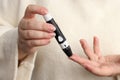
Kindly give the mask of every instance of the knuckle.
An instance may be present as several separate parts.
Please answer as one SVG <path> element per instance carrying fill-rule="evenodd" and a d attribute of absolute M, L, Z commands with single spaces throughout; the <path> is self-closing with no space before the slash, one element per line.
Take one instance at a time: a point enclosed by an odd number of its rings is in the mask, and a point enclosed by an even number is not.
<path fill-rule="evenodd" d="M 30 44 L 31 47 L 35 46 L 36 42 L 37 41 L 31 41 Z"/>
<path fill-rule="evenodd" d="M 43 32 L 41 33 L 42 37 L 45 37 L 46 35 L 47 34 Z"/>
<path fill-rule="evenodd" d="M 27 21 L 26 24 L 27 29 L 28 27 L 32 27 L 32 22 L 31 21 Z"/>
<path fill-rule="evenodd" d="M 49 31 L 49 24 L 47 23 L 43 23 L 42 25 L 42 29 L 46 31 Z"/>
<path fill-rule="evenodd" d="M 30 40 L 32 41 L 28 41 L 27 44 L 29 47 L 43 46 L 46 45 L 50 43 L 50 40 Z"/>
<path fill-rule="evenodd" d="M 50 38 L 49 34 L 47 33 L 42 33 L 42 36 L 46 38 Z"/>
<path fill-rule="evenodd" d="M 20 23 L 19 21 L 18 29 L 24 29 L 25 25 L 25 20 L 23 19 L 21 19 Z"/>
<path fill-rule="evenodd" d="M 28 41 L 27 42 L 28 47 L 33 47 L 35 43 L 35 42 L 31 40 L 30 42 L 30 40 Z"/>
<path fill-rule="evenodd" d="M 26 36 L 24 37 L 28 38 L 31 38 L 31 31 L 26 31 Z"/>
<path fill-rule="evenodd" d="M 19 29 L 18 30 L 18 34 L 19 38 L 25 39 L 25 35 L 26 35 L 24 31 L 25 30 Z"/>
<path fill-rule="evenodd" d="M 27 6 L 27 10 L 30 10 L 31 9 L 33 5 L 31 4 L 30 4 Z"/>
<path fill-rule="evenodd" d="M 50 43 L 50 40 L 43 40 L 42 42 L 41 40 L 41 45 L 46 45 Z"/>

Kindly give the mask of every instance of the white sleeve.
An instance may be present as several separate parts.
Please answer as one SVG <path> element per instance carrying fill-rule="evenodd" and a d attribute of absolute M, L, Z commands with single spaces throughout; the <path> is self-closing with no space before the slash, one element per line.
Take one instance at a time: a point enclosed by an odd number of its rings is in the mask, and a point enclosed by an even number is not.
<path fill-rule="evenodd" d="M 12 2 L 9 0 L 0 0 L 0 80 L 16 80 L 17 77 L 17 80 L 19 76 L 19 80 L 21 76 L 21 80 L 29 80 L 27 79 L 22 79 L 25 78 L 21 75 L 20 74 L 21 72 L 24 73 L 26 72 L 30 74 L 27 75 L 30 77 L 34 66 L 34 62 L 36 54 L 30 55 L 22 62 L 21 63 L 18 69 L 18 46 L 17 42 L 18 36 L 18 32 L 17 28 L 14 27 L 17 26 L 19 21 L 24 14 L 25 9 L 27 5 L 28 5 L 30 1 L 29 0 L 25 1 L 21 0 L 13 0 Z M 26 64 L 29 64 L 29 65 L 27 65 L 28 69 L 27 67 L 26 69 Z M 33 67 L 28 66 L 30 65 Z M 25 74 L 24 76 L 26 76 Z M 11 6 L 12 5 L 14 6 Z"/>
<path fill-rule="evenodd" d="M 34 68 L 34 64 L 37 52 L 33 54 L 30 54 L 25 60 L 21 62 L 19 68 L 18 67 L 17 79 L 15 80 L 31 80 L 32 73 Z"/>
<path fill-rule="evenodd" d="M 5 25 L 3 29 L 1 25 L 0 27 L 0 80 L 15 80 L 16 75 L 17 71 L 17 67 L 18 61 L 17 62 L 18 58 L 18 54 L 16 53 L 18 53 L 17 48 L 17 36 L 18 38 L 17 32 L 17 28 L 4 28 L 6 27 Z"/>
<path fill-rule="evenodd" d="M 36 56 L 36 54 L 37 52 L 28 56 L 25 60 L 24 58 L 24 62 L 23 60 L 18 68 L 18 47 L 17 43 L 18 35 L 18 29 L 16 28 L 8 28 L 4 26 L 4 28 L 0 28 L 0 32 L 1 30 L 0 35 L 0 80 L 30 80 L 32 75 L 32 72 L 34 67 L 34 63 Z"/>

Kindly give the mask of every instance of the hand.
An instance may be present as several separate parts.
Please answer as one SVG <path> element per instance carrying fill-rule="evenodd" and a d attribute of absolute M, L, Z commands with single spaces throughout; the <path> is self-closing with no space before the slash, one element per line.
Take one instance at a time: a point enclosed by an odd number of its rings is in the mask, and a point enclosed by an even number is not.
<path fill-rule="evenodd" d="M 46 8 L 40 6 L 34 5 L 29 5 L 27 8 L 24 16 L 21 20 L 18 27 L 19 38 L 18 40 L 19 56 L 19 60 L 30 54 L 35 52 L 36 50 L 37 52 L 38 46 L 41 46 L 46 45 L 50 43 L 50 39 L 54 37 L 55 35 L 54 30 L 55 32 L 55 27 L 53 25 L 43 22 L 37 21 L 37 19 L 35 17 L 36 14 L 43 15 L 44 15 L 48 12 Z"/>
<path fill-rule="evenodd" d="M 83 66 L 85 69 L 96 75 L 101 76 L 113 76 L 119 74 L 120 74 L 120 55 L 116 55 L 102 56 L 101 53 L 99 43 L 99 41 L 97 37 L 94 37 L 94 39 L 93 46 L 94 44 L 93 50 L 90 48 L 88 44 L 84 39 L 80 40 L 81 45 L 84 51 L 88 58 L 88 59 L 83 58 L 75 54 L 74 54 L 69 58 L 76 62 Z"/>

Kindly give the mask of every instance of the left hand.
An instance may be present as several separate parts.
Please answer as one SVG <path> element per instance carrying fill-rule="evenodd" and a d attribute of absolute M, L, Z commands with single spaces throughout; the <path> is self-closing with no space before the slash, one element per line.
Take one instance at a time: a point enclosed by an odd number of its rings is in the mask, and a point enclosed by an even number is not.
<path fill-rule="evenodd" d="M 49 44 L 51 40 L 55 35 L 54 30 L 55 32 L 55 27 L 52 25 L 48 23 L 37 20 L 36 15 L 37 13 L 40 17 L 40 15 L 44 15 L 49 12 L 48 11 L 45 7 L 44 7 L 36 5 L 29 5 L 26 9 L 24 16 L 21 20 L 18 26 L 18 50 L 19 54 L 18 58 L 20 62 L 21 61 L 24 60 L 27 56 L 36 52 L 37 50 L 38 52 L 38 47 L 47 45 Z"/>
<path fill-rule="evenodd" d="M 119 74 L 120 74 L 120 55 L 114 55 L 102 56 L 101 53 L 99 45 L 99 41 L 97 37 L 94 37 L 93 48 L 93 50 L 90 48 L 88 44 L 84 39 L 80 40 L 81 45 L 84 51 L 88 58 L 88 59 L 83 58 L 75 54 L 74 54 L 69 58 L 72 60 L 78 63 L 84 67 L 85 69 L 94 74 L 100 76 L 113 76 Z"/>

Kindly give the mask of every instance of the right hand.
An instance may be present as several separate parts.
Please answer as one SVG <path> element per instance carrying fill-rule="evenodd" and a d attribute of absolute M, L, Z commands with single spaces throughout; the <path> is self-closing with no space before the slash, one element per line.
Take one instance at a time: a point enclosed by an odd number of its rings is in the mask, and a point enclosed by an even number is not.
<path fill-rule="evenodd" d="M 69 58 L 72 60 L 83 66 L 85 69 L 94 74 L 98 76 L 115 76 L 120 74 L 120 55 L 111 55 L 103 56 L 101 53 L 99 42 L 99 39 L 96 37 L 94 37 L 93 45 L 93 49 L 89 46 L 86 40 L 82 39 L 80 41 L 82 47 L 85 53 L 88 58 L 88 59 L 81 57 L 76 54 L 74 54 Z"/>
<path fill-rule="evenodd" d="M 23 58 L 27 55 L 34 53 L 36 50 L 37 52 L 38 46 L 41 46 L 46 45 L 50 43 L 50 39 L 54 37 L 55 35 L 54 30 L 55 32 L 55 27 L 52 25 L 45 22 L 36 21 L 38 20 L 35 18 L 35 14 L 44 15 L 48 12 L 46 8 L 40 6 L 34 5 L 29 5 L 27 8 L 24 16 L 21 20 L 18 27 L 18 35 L 19 33 L 18 43 L 19 59 L 19 60 Z"/>

